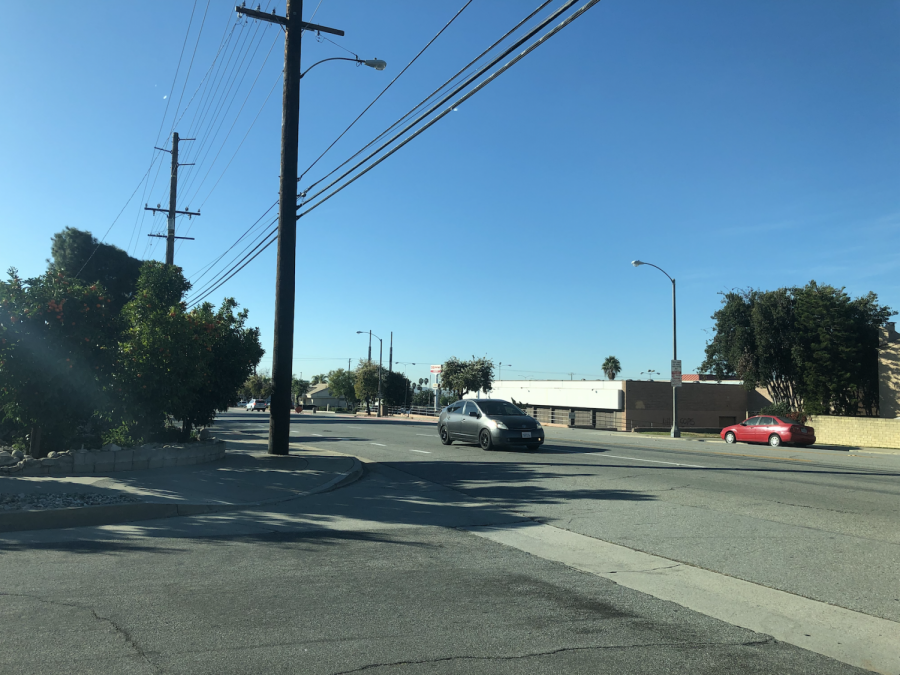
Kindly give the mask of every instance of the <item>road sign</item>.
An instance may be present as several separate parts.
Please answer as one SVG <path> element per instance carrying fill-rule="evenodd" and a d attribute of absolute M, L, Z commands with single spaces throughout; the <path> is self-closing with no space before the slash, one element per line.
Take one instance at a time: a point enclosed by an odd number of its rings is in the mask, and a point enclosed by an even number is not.
<path fill-rule="evenodd" d="M 681 360 L 671 360 L 671 383 L 673 387 L 678 387 L 682 386 L 682 364 Z"/>
<path fill-rule="evenodd" d="M 433 373 L 438 373 L 438 374 L 442 372 L 442 365 L 431 365 L 430 368 L 430 372 Z"/>
<path fill-rule="evenodd" d="M 433 389 L 438 389 L 440 386 L 441 385 L 437 382 L 433 382 L 431 386 L 432 386 Z"/>

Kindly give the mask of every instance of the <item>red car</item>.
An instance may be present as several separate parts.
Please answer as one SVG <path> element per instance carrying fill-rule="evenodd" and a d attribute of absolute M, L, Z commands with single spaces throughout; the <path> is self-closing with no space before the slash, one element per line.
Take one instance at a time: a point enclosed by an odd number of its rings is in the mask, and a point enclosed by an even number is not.
<path fill-rule="evenodd" d="M 800 445 L 812 445 L 816 440 L 814 433 L 814 428 L 800 424 L 796 421 L 786 417 L 770 416 L 754 416 L 738 424 L 725 427 L 720 434 L 726 443 L 745 442 L 767 443 L 773 447 L 778 447 L 784 443 L 788 443 Z"/>

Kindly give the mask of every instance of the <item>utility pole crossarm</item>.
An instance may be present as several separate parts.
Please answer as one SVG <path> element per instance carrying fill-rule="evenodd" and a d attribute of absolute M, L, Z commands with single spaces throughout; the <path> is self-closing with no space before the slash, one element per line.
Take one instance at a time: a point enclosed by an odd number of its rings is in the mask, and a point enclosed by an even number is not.
<path fill-rule="evenodd" d="M 274 14 L 239 6 L 235 6 L 236 13 L 252 18 L 285 26 L 289 26 L 289 18 L 280 16 Z M 299 28 L 310 31 L 323 32 L 339 36 L 345 36 L 344 31 L 315 24 L 303 21 L 298 21 Z"/>
<path fill-rule="evenodd" d="M 145 204 L 145 210 L 156 212 L 162 212 L 169 213 L 169 209 L 167 208 L 150 207 Z M 195 215 L 199 216 L 202 214 L 199 212 L 181 211 L 175 210 L 174 213 L 176 214 L 192 216 Z"/>

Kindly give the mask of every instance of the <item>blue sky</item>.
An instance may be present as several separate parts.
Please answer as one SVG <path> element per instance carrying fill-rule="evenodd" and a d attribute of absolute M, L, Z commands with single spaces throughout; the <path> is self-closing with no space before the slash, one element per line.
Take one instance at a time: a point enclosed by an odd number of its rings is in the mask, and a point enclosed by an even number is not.
<path fill-rule="evenodd" d="M 748 2 L 645 0 L 605 0 L 403 149 L 299 223 L 294 371 L 308 377 L 365 356 L 367 341 L 355 331 L 371 329 L 386 340 L 394 332 L 395 360 L 418 363 L 405 371 L 414 380 L 450 356 L 485 355 L 505 364 L 504 378 L 598 378 L 604 357 L 616 354 L 627 378 L 667 368 L 671 353 L 671 285 L 657 270 L 629 265 L 636 258 L 656 263 L 678 280 L 679 353 L 687 373 L 698 367 L 722 290 L 751 287 L 767 289 L 815 281 L 846 287 L 853 296 L 875 291 L 883 303 L 900 309 L 900 86 L 900 2 L 883 0 L 759 0 Z M 0 265 L 33 276 L 45 270 L 52 234 L 67 225 L 88 230 L 139 257 L 162 259 L 165 246 L 146 235 L 164 227 L 164 218 L 146 215 L 142 205 L 168 202 L 168 155 L 152 151 L 174 130 L 199 139 L 181 146 L 198 166 L 181 170 L 178 208 L 202 209 L 202 217 L 178 223 L 178 233 L 196 238 L 177 247 L 176 261 L 193 281 L 278 198 L 282 40 L 275 26 L 238 25 L 229 1 L 162 1 L 154 3 L 6 3 L 0 35 L 4 96 L 0 119 L 5 132 L 0 164 L 3 240 Z M 301 84 L 300 166 L 306 168 L 464 4 L 464 0 L 390 1 L 306 0 L 304 18 L 347 31 L 334 41 L 363 57 L 387 60 L 384 73 L 338 61 L 312 69 Z M 359 149 L 540 3 L 475 0 L 308 175 L 315 180 Z M 271 358 L 275 251 L 273 245 L 209 299 L 234 296 L 262 331 L 267 365 Z M 306 33 L 303 66 L 348 52 Z M 214 63 L 216 50 L 232 28 L 231 41 Z"/>

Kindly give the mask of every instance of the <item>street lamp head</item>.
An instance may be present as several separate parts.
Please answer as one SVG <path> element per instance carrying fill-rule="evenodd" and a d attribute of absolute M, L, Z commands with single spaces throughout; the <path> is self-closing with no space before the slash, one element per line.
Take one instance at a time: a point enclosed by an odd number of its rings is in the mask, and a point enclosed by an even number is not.
<path fill-rule="evenodd" d="M 356 331 L 357 334 L 361 334 L 366 332 L 368 331 Z"/>
<path fill-rule="evenodd" d="M 647 264 L 639 260 L 635 260 L 631 262 L 634 267 Z"/>
<path fill-rule="evenodd" d="M 386 63 L 384 60 L 376 59 L 368 59 L 360 61 L 365 65 L 375 69 L 379 71 L 383 71 L 386 67 Z"/>

